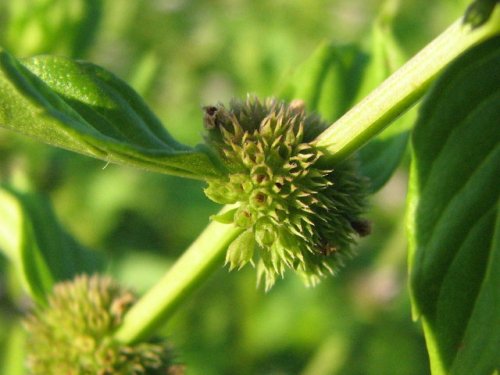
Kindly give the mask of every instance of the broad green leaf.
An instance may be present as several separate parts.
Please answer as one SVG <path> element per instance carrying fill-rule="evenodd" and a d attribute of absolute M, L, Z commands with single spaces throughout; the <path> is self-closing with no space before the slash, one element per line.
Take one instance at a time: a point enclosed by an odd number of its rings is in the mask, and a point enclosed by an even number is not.
<path fill-rule="evenodd" d="M 302 99 L 306 104 L 308 110 L 317 112 L 329 122 L 334 122 L 344 113 L 391 74 L 403 61 L 402 55 L 389 29 L 385 23 L 379 21 L 374 24 L 368 43 L 368 48 L 362 48 L 356 45 L 340 46 L 329 44 L 323 44 L 296 70 L 282 94 L 285 99 Z M 403 117 L 360 150 L 361 170 L 371 180 L 371 190 L 375 191 L 382 187 L 392 174 L 397 166 L 406 149 L 409 125 L 413 120 L 412 115 Z"/>
<path fill-rule="evenodd" d="M 160 122 L 136 93 L 125 83 L 107 71 L 93 64 L 75 61 L 67 58 L 50 56 L 42 56 L 25 60 L 22 64 L 6 52 L 0 50 L 0 126 L 31 136 L 49 144 L 112 162 L 134 166 L 153 171 L 200 179 L 214 177 L 221 173 L 212 161 L 206 149 L 195 149 L 179 144 L 169 135 Z"/>
<path fill-rule="evenodd" d="M 39 303 L 45 303 L 46 294 L 50 292 L 54 283 L 71 278 L 80 273 L 88 273 L 97 272 L 100 268 L 100 257 L 78 244 L 59 224 L 47 200 L 43 196 L 32 194 L 22 194 L 10 189 L 0 187 L 0 249 L 15 266 L 20 279 L 26 292 Z"/>
<path fill-rule="evenodd" d="M 457 59 L 438 80 L 425 100 L 412 137 L 413 155 L 411 175 L 408 219 L 410 239 L 409 270 L 414 316 L 422 320 L 430 356 L 433 374 L 462 374 L 489 375 L 500 368 L 500 215 L 499 207 L 500 177 L 500 37 L 496 37 L 474 48 Z"/>

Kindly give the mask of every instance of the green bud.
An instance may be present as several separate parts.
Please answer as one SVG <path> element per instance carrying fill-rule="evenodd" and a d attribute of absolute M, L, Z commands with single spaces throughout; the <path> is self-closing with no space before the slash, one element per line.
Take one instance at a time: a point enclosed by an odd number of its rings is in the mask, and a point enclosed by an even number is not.
<path fill-rule="evenodd" d="M 135 298 L 132 293 L 119 286 L 108 277 L 81 275 L 71 281 L 61 282 L 54 287 L 53 293 L 49 296 L 47 306 L 39 306 L 24 322 L 29 335 L 27 342 L 27 365 L 29 373 L 35 375 L 58 375 L 62 374 L 75 375 L 96 375 L 129 374 L 133 375 L 166 374 L 169 369 L 178 368 L 172 365 L 172 356 L 166 343 L 161 341 L 140 342 L 129 346 L 115 341 L 112 335 L 123 319 L 124 315 L 134 302 Z"/>
<path fill-rule="evenodd" d="M 229 264 L 230 269 L 238 268 L 238 269 L 242 267 L 248 262 L 252 259 L 255 246 L 255 239 L 251 229 L 247 229 L 246 231 L 242 233 L 232 242 L 228 248 L 226 255 L 226 264 Z"/>
<path fill-rule="evenodd" d="M 255 230 L 255 238 L 259 246 L 262 247 L 272 246 L 274 242 L 275 242 L 277 238 L 277 234 L 274 226 L 273 221 L 265 217 L 263 217 L 256 221 L 254 226 Z"/>
<path fill-rule="evenodd" d="M 361 216 L 365 209 L 366 183 L 359 173 L 352 159 L 329 167 L 320 166 L 321 151 L 314 145 L 314 139 L 328 126 L 319 117 L 305 113 L 303 103 L 295 102 L 289 105 L 273 98 L 262 102 L 250 96 L 246 101 L 232 101 L 228 109 L 222 105 L 207 107 L 211 111 L 205 115 L 206 141 L 217 153 L 228 170 L 228 178 L 209 180 L 205 192 L 208 197 L 218 203 L 240 205 L 231 216 L 233 224 L 247 230 L 229 247 L 227 259 L 230 268 L 241 268 L 245 263 L 257 264 L 258 281 L 263 279 L 268 290 L 279 276 L 283 276 L 285 269 L 291 269 L 304 277 L 307 284 L 315 284 L 324 276 L 333 272 L 352 254 L 351 247 L 357 235 L 366 235 L 368 226 Z M 249 245 L 248 251 L 242 248 Z"/>
<path fill-rule="evenodd" d="M 283 276 L 285 269 L 291 269 L 303 276 L 307 284 L 315 284 L 324 276 L 334 272 L 352 253 L 350 249 L 357 235 L 367 234 L 369 228 L 366 221 L 360 218 L 366 206 L 366 183 L 357 170 L 356 162 L 349 160 L 327 168 L 317 163 L 322 155 L 313 140 L 328 126 L 319 117 L 305 113 L 302 103 L 295 102 L 289 105 L 273 98 L 262 102 L 250 96 L 246 101 L 232 101 L 228 109 L 222 105 L 205 107 L 206 143 L 215 150 L 228 170 L 227 178 L 209 180 L 205 193 L 210 199 L 223 204 L 239 204 L 239 207 L 224 217 L 224 221 L 246 229 L 228 249 L 227 262 L 231 268 L 241 268 L 245 263 L 257 264 L 258 281 L 263 279 L 268 290 L 279 276 Z"/>

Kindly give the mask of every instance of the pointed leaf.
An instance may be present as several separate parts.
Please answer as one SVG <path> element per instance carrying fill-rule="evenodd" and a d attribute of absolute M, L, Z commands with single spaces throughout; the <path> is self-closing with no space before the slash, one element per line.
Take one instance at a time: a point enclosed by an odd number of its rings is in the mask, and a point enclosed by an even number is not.
<path fill-rule="evenodd" d="M 162 173 L 172 174 L 201 179 L 217 176 L 220 172 L 212 161 L 206 149 L 195 149 L 179 144 L 168 134 L 159 121 L 142 100 L 128 85 L 107 71 L 93 64 L 75 61 L 67 58 L 51 56 L 42 56 L 25 60 L 22 64 L 6 52 L 0 49 L 0 126 L 34 137 L 49 144 L 112 162 L 134 166 Z"/>
<path fill-rule="evenodd" d="M 0 188 L 0 249 L 15 265 L 19 276 L 27 293 L 39 303 L 45 303 L 45 297 L 52 289 L 53 284 L 59 281 L 69 279 L 80 273 L 90 273 L 97 272 L 100 268 L 100 258 L 97 254 L 86 249 L 79 244 L 60 226 L 47 200 L 39 195 L 18 193 L 11 189 Z"/>
<path fill-rule="evenodd" d="M 500 177 L 500 37 L 496 37 L 471 50 L 456 60 L 436 83 L 424 102 L 412 139 L 413 152 L 409 204 L 410 255 L 409 260 L 410 283 L 415 316 L 422 320 L 431 358 L 432 374 L 491 374 L 500 368 L 500 215 L 499 207 Z"/>

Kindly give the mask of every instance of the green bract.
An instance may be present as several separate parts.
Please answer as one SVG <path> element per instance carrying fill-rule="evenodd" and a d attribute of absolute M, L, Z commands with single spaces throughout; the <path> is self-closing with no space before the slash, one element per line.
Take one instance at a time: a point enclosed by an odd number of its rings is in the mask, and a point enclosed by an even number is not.
<path fill-rule="evenodd" d="M 231 269 L 243 267 L 247 262 L 254 264 L 257 257 L 258 280 L 264 278 L 267 290 L 288 267 L 303 276 L 308 285 L 317 283 L 321 277 L 335 271 L 351 253 L 350 249 L 356 233 L 363 235 L 369 230 L 367 223 L 360 218 L 365 206 L 365 183 L 358 173 L 352 160 L 328 167 L 317 165 L 322 153 L 314 146 L 313 140 L 327 125 L 319 117 L 306 114 L 301 103 L 293 101 L 290 105 L 274 99 L 269 99 L 262 103 L 257 98 L 249 98 L 245 101 L 233 101 L 228 109 L 221 105 L 205 108 L 205 126 L 208 132 L 207 143 L 219 153 L 229 172 L 227 179 L 211 179 L 204 193 L 215 202 L 226 204 L 237 204 L 231 210 L 213 219 L 235 225 L 244 229 L 241 235 L 229 246 L 226 259 Z"/>
<path fill-rule="evenodd" d="M 108 277 L 90 276 L 83 275 L 72 281 L 60 283 L 55 286 L 53 293 L 49 298 L 47 307 L 37 309 L 26 321 L 26 327 L 29 332 L 28 348 L 28 368 L 30 374 L 50 375 L 71 374 L 87 375 L 106 374 L 166 374 L 172 357 L 165 343 L 155 343 L 151 342 L 125 345 L 112 340 L 113 331 L 121 324 L 123 316 L 135 299 L 133 295 L 116 284 Z"/>

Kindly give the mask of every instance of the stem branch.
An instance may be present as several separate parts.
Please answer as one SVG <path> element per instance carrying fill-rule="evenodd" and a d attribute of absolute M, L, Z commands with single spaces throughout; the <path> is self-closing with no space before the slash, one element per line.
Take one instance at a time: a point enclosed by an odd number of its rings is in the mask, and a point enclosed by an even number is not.
<path fill-rule="evenodd" d="M 122 324 L 115 334 L 116 339 L 125 343 L 132 343 L 146 337 L 162 324 L 163 324 L 174 310 L 202 280 L 208 277 L 216 268 L 221 267 L 223 256 L 228 245 L 242 230 L 232 225 L 219 223 L 212 221 L 157 284 L 144 295 L 127 313 Z"/>
<path fill-rule="evenodd" d="M 460 19 L 454 23 L 360 102 L 316 138 L 316 145 L 322 149 L 328 162 L 342 160 L 357 150 L 418 101 L 432 82 L 445 66 L 461 53 L 472 46 L 500 32 L 500 6 L 494 11 L 487 23 L 473 30 Z"/>

